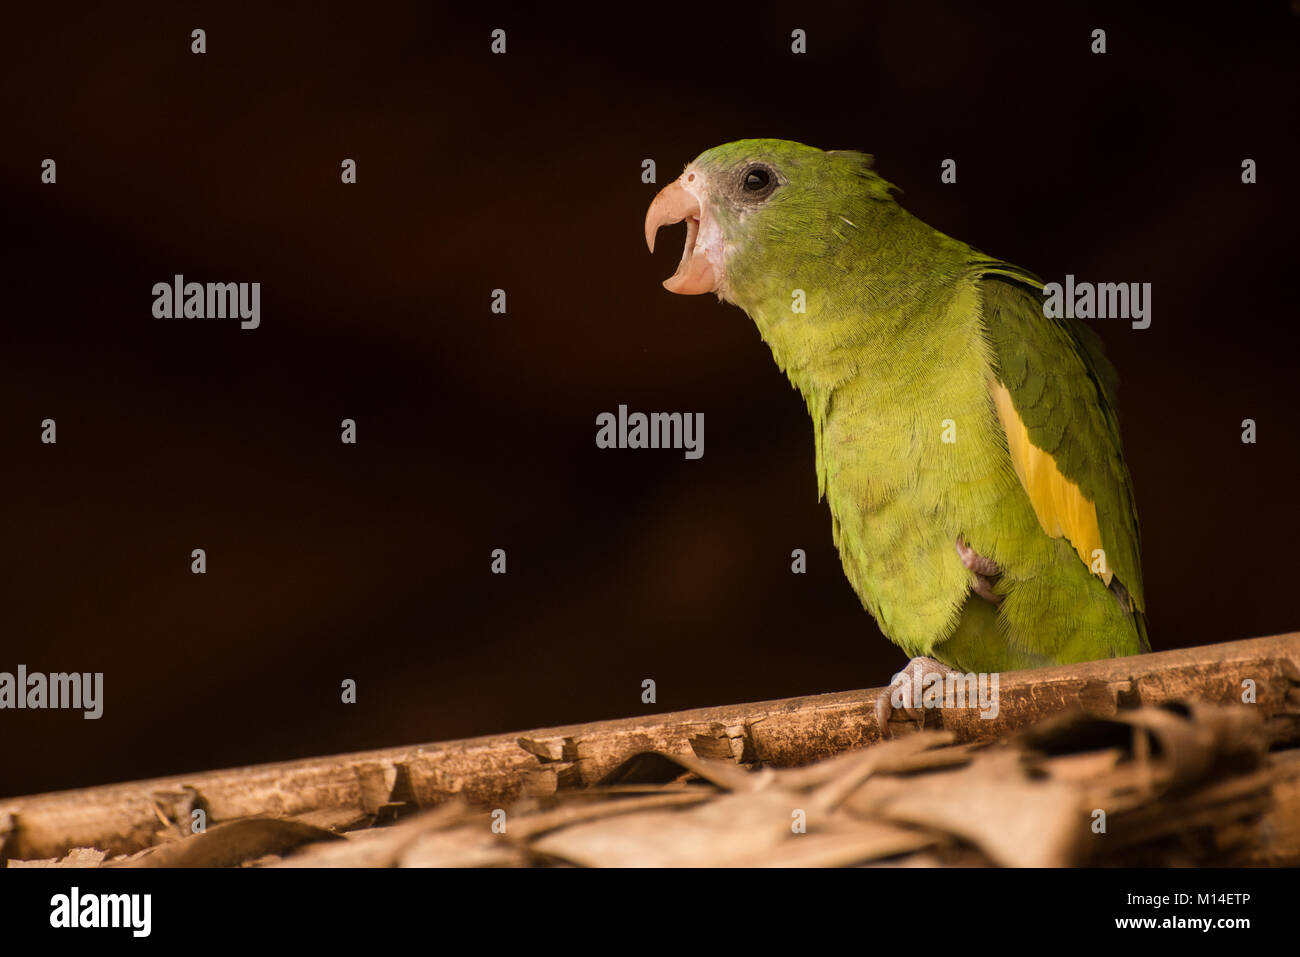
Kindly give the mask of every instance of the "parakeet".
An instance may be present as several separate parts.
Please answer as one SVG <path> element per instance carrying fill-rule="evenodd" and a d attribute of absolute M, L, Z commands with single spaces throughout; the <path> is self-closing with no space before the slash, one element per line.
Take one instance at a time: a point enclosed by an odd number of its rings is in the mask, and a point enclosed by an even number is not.
<path fill-rule="evenodd" d="M 833 535 L 848 580 L 885 635 L 913 659 L 930 658 L 963 672 L 997 672 L 1149 651 L 1133 485 L 1123 454 L 1116 410 L 1117 377 L 1094 332 L 1079 322 L 1045 315 L 1042 280 L 1024 269 L 989 256 L 924 224 L 895 202 L 896 188 L 875 173 L 871 156 L 771 139 L 732 142 L 703 152 L 654 199 L 644 223 L 651 252 L 659 227 L 685 220 L 688 232 L 681 262 L 665 288 L 682 295 L 712 292 L 749 314 L 780 367 L 803 396 L 812 419 L 818 492 L 829 504 Z"/>

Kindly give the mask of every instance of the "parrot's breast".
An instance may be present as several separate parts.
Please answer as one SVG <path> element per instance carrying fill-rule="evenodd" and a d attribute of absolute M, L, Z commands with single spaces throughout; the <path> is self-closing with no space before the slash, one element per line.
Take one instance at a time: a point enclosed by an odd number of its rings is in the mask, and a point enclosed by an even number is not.
<path fill-rule="evenodd" d="M 866 355 L 854 373 L 829 390 L 819 440 L 825 493 L 832 515 L 833 533 L 848 579 L 887 635 L 912 656 L 927 655 L 955 629 L 973 578 L 956 553 L 957 536 L 985 544 L 997 536 L 983 526 L 1015 492 L 1015 479 L 987 388 L 991 361 L 977 322 L 978 311 L 975 287 L 967 285 L 937 307 L 941 321 L 912 325 L 907 351 L 894 357 Z"/>

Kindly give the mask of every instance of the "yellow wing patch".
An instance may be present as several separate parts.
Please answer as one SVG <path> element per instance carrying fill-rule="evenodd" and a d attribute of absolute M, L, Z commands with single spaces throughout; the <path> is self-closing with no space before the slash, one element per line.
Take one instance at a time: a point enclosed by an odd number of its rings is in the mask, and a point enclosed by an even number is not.
<path fill-rule="evenodd" d="M 1085 564 L 1109 586 L 1113 575 L 1103 549 L 1095 504 L 1084 495 L 1077 484 L 1066 478 L 1059 470 L 1053 457 L 1030 442 L 1027 428 L 1015 409 L 1009 391 L 1001 382 L 991 381 L 990 386 L 1000 422 L 1006 435 L 1014 469 L 1029 498 L 1042 528 L 1052 538 L 1064 536 L 1073 546 Z M 1099 553 L 1101 571 L 1097 571 Z"/>

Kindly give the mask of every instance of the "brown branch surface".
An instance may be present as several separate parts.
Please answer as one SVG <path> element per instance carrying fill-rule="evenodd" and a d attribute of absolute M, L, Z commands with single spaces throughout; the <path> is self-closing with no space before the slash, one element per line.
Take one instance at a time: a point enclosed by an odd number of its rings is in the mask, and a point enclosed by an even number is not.
<path fill-rule="evenodd" d="M 751 774 L 739 765 L 783 769 L 804 766 L 882 741 L 874 708 L 883 688 L 689 711 L 125 783 L 0 801 L 0 834 L 4 860 L 62 859 L 74 849 L 92 848 L 101 860 L 179 841 L 177 864 L 230 863 L 230 840 L 248 848 L 267 838 L 265 819 L 290 820 L 298 829 L 275 835 L 277 854 L 313 836 L 387 822 L 418 808 L 501 808 L 523 799 L 555 800 L 598 784 L 634 788 L 640 779 L 662 783 L 665 762 L 729 792 L 748 789 Z M 1122 710 L 1181 701 L 1227 707 L 1250 718 L 1253 738 L 1275 747 L 1300 744 L 1300 633 L 999 676 L 999 714 L 987 720 L 974 707 L 925 711 L 925 731 L 944 730 L 943 741 L 970 744 L 1006 738 L 1056 715 L 1114 717 Z M 1205 771 L 1195 762 L 1222 759 L 1225 750 L 1212 740 L 1216 729 L 1237 727 L 1217 717 L 1191 736 L 1171 733 L 1159 711 L 1143 734 L 1173 750 L 1161 756 L 1160 772 L 1174 780 Z M 1142 796 L 1153 794 L 1152 764 L 1141 755 L 1111 772 L 1134 779 L 1121 787 L 1110 776 L 1107 793 L 1146 841 L 1161 838 L 1162 816 L 1145 811 Z M 1273 789 L 1295 810 L 1295 772 L 1227 784 L 1244 792 L 1200 794 L 1202 816 L 1211 820 L 1220 806 L 1248 806 L 1240 815 L 1264 814 Z M 862 788 L 854 780 L 833 782 L 838 801 L 878 801 L 871 808 L 917 807 L 915 793 L 903 804 L 890 795 L 887 778 Z M 856 836 L 864 847 L 918 849 L 934 845 L 934 835 L 899 835 L 896 822 Z M 1111 752 L 1085 750 L 1060 764 L 1081 773 L 1100 773 Z M 1299 828 L 1292 813 L 1264 820 L 1287 848 L 1297 845 Z M 965 760 L 962 748 L 946 748 L 908 758 L 941 769 Z M 914 721 L 898 714 L 891 724 L 892 749 L 920 730 Z M 190 837 L 191 811 L 201 808 L 211 829 L 203 842 Z M 1020 864 L 1013 842 L 993 845 L 986 858 Z M 1041 850 L 1043 862 L 1073 860 L 1067 844 Z M 653 793 L 652 802 L 693 803 L 698 794 Z M 1278 853 L 1257 847 L 1257 863 L 1274 863 Z M 217 852 L 219 826 L 226 828 L 226 844 Z M 1003 799 L 992 789 L 990 808 Z M 542 842 L 530 854 L 548 854 Z M 797 778 L 782 778 L 797 791 Z"/>

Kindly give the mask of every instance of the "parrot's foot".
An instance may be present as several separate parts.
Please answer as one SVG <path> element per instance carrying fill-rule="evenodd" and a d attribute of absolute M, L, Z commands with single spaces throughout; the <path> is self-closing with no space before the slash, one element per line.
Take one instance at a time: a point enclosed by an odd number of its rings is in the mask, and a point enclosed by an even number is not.
<path fill-rule="evenodd" d="M 925 708 L 912 699 L 911 690 L 923 686 L 925 677 L 932 674 L 945 675 L 955 673 L 955 669 L 935 659 L 927 657 L 917 657 L 911 659 L 905 667 L 894 676 L 889 687 L 876 699 L 875 712 L 881 740 L 891 737 L 889 723 L 895 711 L 900 711 L 910 719 L 918 722 L 924 728 Z M 894 709 L 893 696 L 896 689 L 904 692 L 901 699 L 911 705 Z"/>
<path fill-rule="evenodd" d="M 999 604 L 1004 597 L 995 593 L 993 587 L 995 580 L 1001 573 L 1000 567 L 994 561 L 978 554 L 966 544 L 963 536 L 959 535 L 956 540 L 955 545 L 959 558 L 967 569 L 971 571 L 974 581 L 971 589 L 978 595 L 993 604 Z"/>

